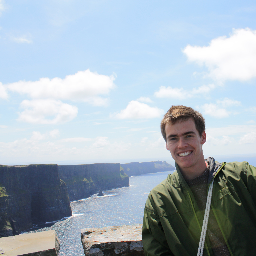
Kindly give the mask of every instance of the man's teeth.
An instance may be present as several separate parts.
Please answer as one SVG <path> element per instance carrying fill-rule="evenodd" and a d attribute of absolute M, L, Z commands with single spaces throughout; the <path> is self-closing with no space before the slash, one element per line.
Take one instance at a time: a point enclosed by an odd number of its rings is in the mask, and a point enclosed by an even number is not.
<path fill-rule="evenodd" d="M 190 151 L 188 152 L 180 153 L 179 156 L 186 156 L 190 154 L 192 152 Z"/>

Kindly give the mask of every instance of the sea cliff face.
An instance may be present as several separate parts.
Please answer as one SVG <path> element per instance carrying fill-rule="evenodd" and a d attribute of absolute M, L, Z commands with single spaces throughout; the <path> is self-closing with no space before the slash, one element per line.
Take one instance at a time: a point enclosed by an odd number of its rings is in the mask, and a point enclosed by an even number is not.
<path fill-rule="evenodd" d="M 126 186 L 129 186 L 129 178 L 120 168 L 120 164 L 107 164 L 65 165 L 39 165 L 17 166 L 0 166 L 0 237 L 18 234 L 33 227 L 33 225 L 57 220 L 71 215 L 70 200 L 76 200 L 88 197 L 93 194 L 98 192 L 104 190 Z"/>
<path fill-rule="evenodd" d="M 175 168 L 170 164 L 169 164 L 165 161 L 154 161 L 150 162 L 133 162 L 124 164 L 120 164 L 122 169 L 129 177 L 134 176 L 140 175 L 148 173 L 152 173 L 164 171 L 173 171 Z"/>
<path fill-rule="evenodd" d="M 121 169 L 119 163 L 99 163 L 97 164 L 73 165 L 59 165 L 59 174 L 61 179 L 66 183 L 69 196 L 70 200 L 72 201 L 88 197 L 102 190 L 105 190 L 127 186 L 129 186 L 129 178 Z"/>
<path fill-rule="evenodd" d="M 87 164 L 83 165 L 59 165 L 54 164 L 48 165 L 7 166 L 0 165 L 0 237 L 18 234 L 31 228 L 36 224 L 48 222 L 60 219 L 71 215 L 70 200 L 72 201 L 88 197 L 100 191 L 120 187 L 129 186 L 129 176 L 133 176 L 162 171 L 174 170 L 174 167 L 165 162 L 159 161 L 153 162 L 135 162 L 126 164 L 112 163 Z"/>
<path fill-rule="evenodd" d="M 69 216 L 72 214 L 66 186 L 64 182 L 60 180 L 57 165 L 29 165 L 27 166 L 0 166 L 0 237 L 19 233 L 30 228 L 35 224 L 43 223 L 61 219 L 61 218 Z"/>

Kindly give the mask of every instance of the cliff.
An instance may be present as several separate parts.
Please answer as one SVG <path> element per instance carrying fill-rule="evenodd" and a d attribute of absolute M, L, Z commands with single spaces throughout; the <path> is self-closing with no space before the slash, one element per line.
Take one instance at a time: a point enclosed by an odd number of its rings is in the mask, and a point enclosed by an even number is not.
<path fill-rule="evenodd" d="M 69 195 L 70 200 L 72 201 L 88 197 L 102 190 L 106 190 L 120 187 L 129 186 L 129 178 L 121 169 L 119 163 L 99 163 L 97 164 L 73 165 L 59 165 L 59 174 L 61 179 L 66 183 Z"/>
<path fill-rule="evenodd" d="M 122 169 L 129 177 L 134 176 L 140 175 L 148 173 L 153 173 L 167 171 L 173 171 L 175 168 L 170 164 L 169 164 L 165 161 L 154 161 L 150 162 L 133 162 L 124 164 L 120 164 Z"/>
<path fill-rule="evenodd" d="M 14 235 L 31 228 L 36 224 L 48 222 L 61 219 L 72 214 L 66 186 L 64 182 L 59 177 L 57 165 L 30 165 L 26 166 L 0 166 L 0 237 L 3 236 Z"/>

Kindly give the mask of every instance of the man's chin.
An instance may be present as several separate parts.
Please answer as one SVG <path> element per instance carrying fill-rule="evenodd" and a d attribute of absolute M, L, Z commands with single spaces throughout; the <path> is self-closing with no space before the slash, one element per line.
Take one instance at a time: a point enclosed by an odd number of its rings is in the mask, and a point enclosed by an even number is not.
<path fill-rule="evenodd" d="M 192 167 L 194 165 L 190 162 L 180 161 L 176 161 L 176 162 L 181 169 L 188 169 Z"/>

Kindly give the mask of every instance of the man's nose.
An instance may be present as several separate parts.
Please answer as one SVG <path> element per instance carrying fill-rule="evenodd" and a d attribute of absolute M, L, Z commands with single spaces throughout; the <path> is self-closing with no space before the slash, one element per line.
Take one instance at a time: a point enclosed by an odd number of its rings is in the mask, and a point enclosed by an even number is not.
<path fill-rule="evenodd" d="M 184 148 L 187 144 L 184 138 L 180 138 L 178 142 L 178 148 Z"/>

